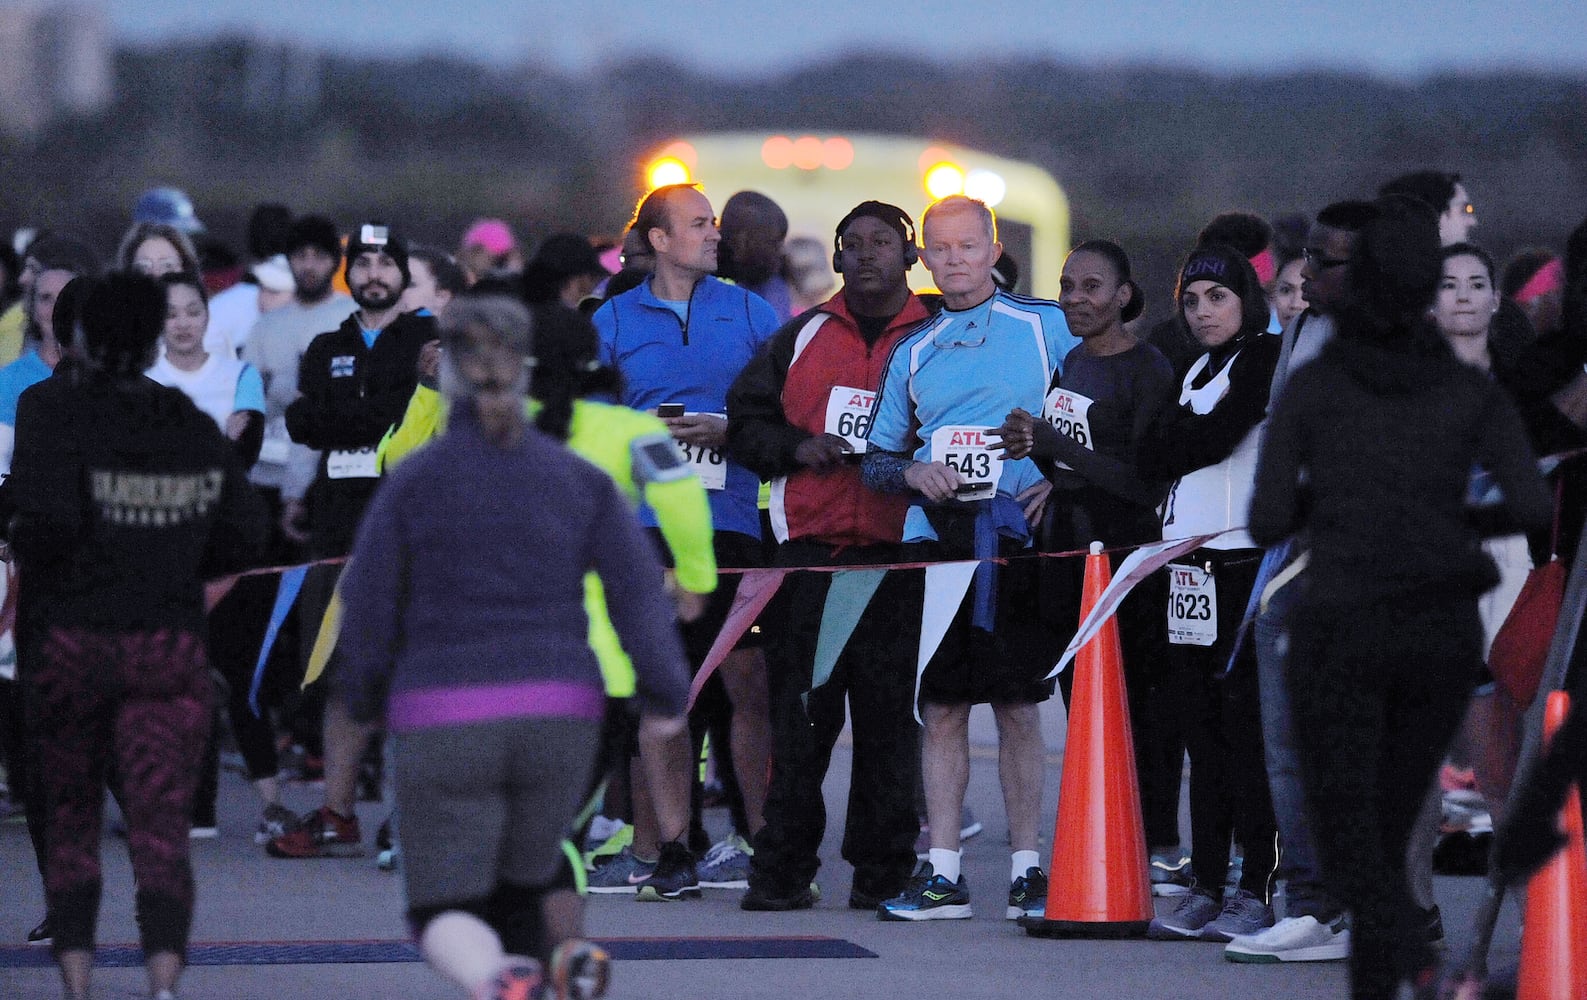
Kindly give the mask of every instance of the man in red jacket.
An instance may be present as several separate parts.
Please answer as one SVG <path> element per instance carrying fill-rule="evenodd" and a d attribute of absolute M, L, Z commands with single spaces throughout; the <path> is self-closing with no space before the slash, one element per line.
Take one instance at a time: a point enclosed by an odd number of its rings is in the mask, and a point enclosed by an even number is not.
<path fill-rule="evenodd" d="M 868 200 L 851 211 L 836 228 L 833 265 L 845 284 L 829 301 L 789 321 L 742 372 L 728 396 L 729 448 L 736 459 L 772 484 L 770 513 L 782 566 L 862 566 L 898 562 L 907 498 L 876 493 L 861 484 L 859 468 L 875 394 L 894 344 L 930 315 L 905 282 L 916 257 L 914 226 L 908 215 L 894 206 Z M 853 771 L 842 854 L 856 869 L 849 906 L 870 911 L 902 889 L 913 867 L 918 821 L 913 800 L 920 754 L 911 703 L 922 578 L 918 572 L 892 572 L 885 575 L 825 682 L 813 676 L 820 630 L 833 573 L 792 573 L 780 593 L 787 621 L 767 651 L 773 734 L 773 766 L 763 829 L 757 836 L 744 910 L 809 909 L 826 814 L 820 788 L 845 717 L 845 694 L 852 710 L 854 741 Z"/>

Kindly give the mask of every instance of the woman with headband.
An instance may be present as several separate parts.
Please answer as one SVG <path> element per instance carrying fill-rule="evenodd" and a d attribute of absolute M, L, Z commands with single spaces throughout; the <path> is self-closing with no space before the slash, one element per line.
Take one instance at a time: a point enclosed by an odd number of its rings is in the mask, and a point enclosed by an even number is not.
<path fill-rule="evenodd" d="M 1177 321 L 1205 350 L 1184 374 L 1177 403 L 1142 444 L 1142 474 L 1174 481 L 1163 507 L 1163 538 L 1172 539 L 1217 534 L 1201 547 L 1167 567 L 1170 584 L 1167 613 L 1168 669 L 1181 710 L 1191 765 L 1190 789 L 1192 885 L 1173 912 L 1152 922 L 1147 935 L 1156 939 L 1228 941 L 1235 935 L 1256 933 L 1275 922 L 1271 903 L 1277 859 L 1276 836 L 1263 753 L 1257 674 L 1250 643 L 1230 668 L 1237 634 L 1263 554 L 1244 529 L 1260 434 L 1281 341 L 1266 334 L 1271 313 L 1257 273 L 1243 251 L 1219 244 L 1193 250 L 1182 268 L 1177 287 Z M 1224 902 L 1231 838 L 1234 834 L 1246 853 L 1237 891 Z"/>

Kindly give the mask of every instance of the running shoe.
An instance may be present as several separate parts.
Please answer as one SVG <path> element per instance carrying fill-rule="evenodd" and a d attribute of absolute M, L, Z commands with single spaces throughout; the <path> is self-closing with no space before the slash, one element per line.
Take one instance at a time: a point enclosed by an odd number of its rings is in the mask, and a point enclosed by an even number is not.
<path fill-rule="evenodd" d="M 50 946 L 53 942 L 53 932 L 50 918 L 47 913 L 40 923 L 29 931 L 26 937 L 26 944 L 30 946 Z"/>
<path fill-rule="evenodd" d="M 637 889 L 637 899 L 641 901 L 673 901 L 689 898 L 699 899 L 701 892 L 694 855 L 684 844 L 674 841 L 660 845 L 659 859 L 651 876 L 640 883 Z"/>
<path fill-rule="evenodd" d="M 1179 847 L 1168 850 L 1152 852 L 1150 858 L 1150 878 L 1153 896 L 1179 896 L 1189 892 L 1192 882 L 1191 858 Z"/>
<path fill-rule="evenodd" d="M 701 887 L 726 888 L 747 888 L 753 849 L 742 837 L 734 834 L 710 847 L 698 866 L 698 880 Z"/>
<path fill-rule="evenodd" d="M 474 1000 L 541 1000 L 548 997 L 547 986 L 539 962 L 534 959 L 521 956 L 508 956 L 498 974 L 475 992 Z"/>
<path fill-rule="evenodd" d="M 551 959 L 550 975 L 551 997 L 555 1000 L 596 1000 L 605 996 L 609 985 L 611 960 L 609 955 L 603 948 L 587 940 L 573 939 L 564 942 L 556 948 Z"/>
<path fill-rule="evenodd" d="M 395 845 L 380 851 L 377 855 L 377 869 L 381 871 L 394 871 L 401 862 L 401 849 L 399 845 Z"/>
<path fill-rule="evenodd" d="M 297 828 L 271 840 L 266 845 L 266 851 L 270 856 L 278 858 L 360 857 L 365 855 L 357 815 L 343 817 L 325 806 L 302 817 Z"/>
<path fill-rule="evenodd" d="M 1198 887 L 1194 887 L 1183 896 L 1168 915 L 1152 919 L 1147 930 L 1147 937 L 1153 940 L 1182 941 L 1197 940 L 1202 930 L 1220 915 L 1223 909 L 1223 903 L 1219 897 Z"/>
<path fill-rule="evenodd" d="M 583 852 L 584 863 L 587 871 L 592 871 L 607 859 L 614 857 L 624 850 L 632 846 L 634 837 L 634 827 L 630 824 L 619 824 L 608 836 L 589 849 Z"/>
<path fill-rule="evenodd" d="M 1006 919 L 1015 920 L 1022 916 L 1043 917 L 1045 910 L 1045 904 L 1048 893 L 1048 878 L 1039 867 L 1032 867 L 1027 870 L 1026 874 L 1013 880 L 1010 888 Z"/>
<path fill-rule="evenodd" d="M 740 901 L 740 910 L 755 912 L 782 912 L 809 909 L 813 908 L 817 895 L 813 890 L 816 886 L 812 882 L 810 887 L 788 892 L 784 892 L 773 888 L 750 885 Z"/>
<path fill-rule="evenodd" d="M 1284 962 L 1309 962 L 1340 961 L 1349 957 L 1350 933 L 1347 919 L 1342 915 L 1326 924 L 1309 915 L 1285 917 L 1272 926 L 1253 934 L 1234 936 L 1223 952 L 1227 961 L 1245 964 L 1268 964 Z"/>
<path fill-rule="evenodd" d="M 1272 907 L 1254 894 L 1242 889 L 1224 901 L 1221 912 L 1200 931 L 1199 939 L 1205 941 L 1230 942 L 1235 936 L 1255 934 L 1274 925 L 1275 917 Z"/>
<path fill-rule="evenodd" d="M 616 854 L 596 861 L 598 865 L 587 878 L 587 888 L 589 892 L 603 894 L 632 893 L 655 872 L 656 863 L 640 860 L 631 848 L 625 847 Z"/>
<path fill-rule="evenodd" d="M 938 919 L 970 919 L 972 915 L 967 884 L 962 874 L 957 882 L 950 882 L 944 877 L 936 874 L 930 862 L 923 862 L 902 893 L 880 904 L 877 909 L 878 918 L 885 921 L 920 921 Z"/>
<path fill-rule="evenodd" d="M 219 836 L 218 826 L 213 823 L 206 825 L 195 825 L 190 827 L 189 836 L 191 840 L 200 840 L 217 839 Z"/>
<path fill-rule="evenodd" d="M 262 846 L 274 839 L 283 836 L 297 826 L 298 817 L 287 808 L 277 803 L 270 803 L 265 806 L 254 838 L 255 843 Z"/>

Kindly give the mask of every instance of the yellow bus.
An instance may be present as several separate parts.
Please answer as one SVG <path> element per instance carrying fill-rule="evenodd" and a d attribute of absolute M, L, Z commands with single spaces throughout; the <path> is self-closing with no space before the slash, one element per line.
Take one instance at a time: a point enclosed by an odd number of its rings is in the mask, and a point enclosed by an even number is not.
<path fill-rule="evenodd" d="M 871 198 L 898 205 L 918 220 L 929 202 L 957 193 L 984 200 L 997 212 L 1000 240 L 1018 264 L 1020 293 L 1056 299 L 1063 256 L 1069 248 L 1070 214 L 1067 198 L 1055 178 L 1038 166 L 947 143 L 887 135 L 788 131 L 716 133 L 687 136 L 659 145 L 642 162 L 641 183 L 645 192 L 669 183 L 699 182 L 718 210 L 734 192 L 755 189 L 778 202 L 790 220 L 790 236 L 809 235 L 830 244 L 834 226 L 851 207 Z M 922 266 L 911 270 L 911 283 L 921 290 L 930 288 L 930 276 Z"/>

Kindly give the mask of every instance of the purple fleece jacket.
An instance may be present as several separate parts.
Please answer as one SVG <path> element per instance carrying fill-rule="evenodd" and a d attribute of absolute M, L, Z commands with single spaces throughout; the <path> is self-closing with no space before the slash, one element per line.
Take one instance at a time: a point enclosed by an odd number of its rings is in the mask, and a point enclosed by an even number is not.
<path fill-rule="evenodd" d="M 600 669 L 588 644 L 583 579 L 589 569 L 600 575 L 611 620 L 636 669 L 638 707 L 653 714 L 682 714 L 689 676 L 674 618 L 676 614 L 661 585 L 662 569 L 628 505 L 605 474 L 532 428 L 509 450 L 485 440 L 470 406 L 453 409 L 446 434 L 404 462 L 382 483 L 364 517 L 340 588 L 344 605 L 336 683 L 356 720 L 368 721 L 384 715 L 393 732 L 523 717 L 601 718 L 606 704 Z"/>

